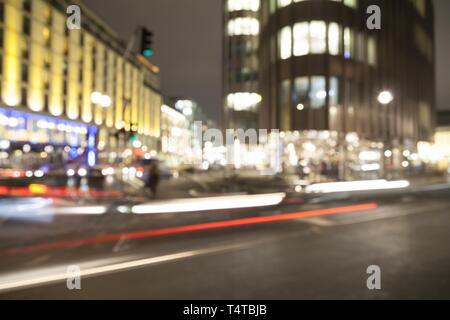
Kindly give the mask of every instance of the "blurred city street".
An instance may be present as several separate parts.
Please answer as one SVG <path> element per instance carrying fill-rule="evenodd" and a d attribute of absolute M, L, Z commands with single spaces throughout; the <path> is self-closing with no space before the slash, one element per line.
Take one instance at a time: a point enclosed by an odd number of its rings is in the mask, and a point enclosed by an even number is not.
<path fill-rule="evenodd" d="M 449 0 L 125 0 L 0 0 L 0 300 L 19 299 L 230 299 L 234 300 L 361 299 L 450 299 L 450 135 Z"/>
<path fill-rule="evenodd" d="M 137 202 L 123 201 L 97 201 L 96 205 L 71 207 L 75 213 L 68 211 L 39 214 L 39 209 L 33 209 L 33 214 L 26 215 L 29 204 L 24 204 L 24 210 L 2 220 L 0 290 L 2 298 L 55 298 L 74 299 L 108 298 L 120 299 L 307 299 L 327 298 L 334 299 L 389 299 L 450 298 L 450 257 L 445 245 L 449 239 L 448 229 L 450 225 L 450 185 L 442 183 L 428 186 L 412 186 L 406 189 L 344 192 L 324 194 L 260 194 L 260 207 L 208 210 L 152 213 L 151 204 L 173 204 L 170 199 L 149 202 L 149 207 L 139 211 Z M 383 290 L 379 292 L 369 291 L 366 286 L 366 267 L 375 264 L 381 266 Z M 66 267 L 77 264 L 86 275 L 82 277 L 82 290 L 71 291 L 66 288 Z M 216 203 L 222 203 L 222 197 L 190 198 L 199 207 L 208 206 L 211 199 Z M 236 207 L 242 206 L 242 196 L 232 195 L 225 200 L 231 207 L 236 199 Z M 103 212 L 97 211 L 102 205 L 107 209 Z M 22 213 L 29 219 L 18 219 Z"/>

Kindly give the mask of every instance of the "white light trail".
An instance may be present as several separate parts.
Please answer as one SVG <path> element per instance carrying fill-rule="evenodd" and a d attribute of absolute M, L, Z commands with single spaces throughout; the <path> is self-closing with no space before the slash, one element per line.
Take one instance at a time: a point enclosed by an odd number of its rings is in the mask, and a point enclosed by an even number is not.
<path fill-rule="evenodd" d="M 406 188 L 410 186 L 409 181 L 405 180 L 394 181 L 380 180 L 368 180 L 364 181 L 337 182 L 331 183 L 323 183 L 311 185 L 306 188 L 306 192 L 313 193 L 332 193 L 337 192 L 360 191 L 380 190 L 391 189 L 397 189 Z"/>
<path fill-rule="evenodd" d="M 147 204 L 137 205 L 132 207 L 132 213 L 139 214 L 166 213 L 201 211 L 242 208 L 259 207 L 275 205 L 279 204 L 283 200 L 286 195 L 285 193 L 274 193 L 272 194 L 228 196 L 190 199 L 184 199 L 155 202 Z"/>

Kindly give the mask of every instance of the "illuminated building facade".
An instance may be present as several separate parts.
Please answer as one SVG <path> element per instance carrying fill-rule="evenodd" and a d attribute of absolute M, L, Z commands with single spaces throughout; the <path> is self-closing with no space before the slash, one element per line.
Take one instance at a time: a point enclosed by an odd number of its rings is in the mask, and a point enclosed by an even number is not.
<path fill-rule="evenodd" d="M 120 150 L 129 145 L 127 132 L 134 132 L 147 148 L 156 148 L 160 134 L 160 113 L 161 99 L 158 68 L 140 56 L 131 55 L 124 59 L 125 47 L 114 32 L 92 12 L 77 1 L 21 0 L 0 0 L 1 70 L 0 94 L 2 103 L 0 113 L 2 124 L 0 139 L 10 141 L 14 145 L 29 143 L 33 145 L 52 145 L 64 148 L 82 148 L 97 153 L 98 149 L 105 152 Z M 74 4 L 81 6 L 81 29 L 69 30 L 66 25 L 67 17 L 67 7 Z M 89 165 L 95 163 L 97 155 L 90 157 Z"/>
<path fill-rule="evenodd" d="M 225 0 L 227 10 L 225 24 L 229 29 L 225 47 L 225 98 L 237 91 L 252 92 L 254 88 L 242 90 L 229 89 L 228 78 L 239 75 L 241 64 L 233 62 L 240 59 L 236 52 L 243 52 L 240 46 L 233 46 L 233 41 L 240 43 L 234 34 L 245 33 L 255 34 L 255 45 L 258 49 L 255 90 L 259 95 L 257 112 L 259 128 L 268 129 L 280 129 L 284 138 L 286 161 L 294 165 L 297 161 L 311 156 L 317 161 L 328 159 L 353 166 L 359 162 L 369 171 L 386 167 L 405 169 L 410 165 L 403 155 L 404 150 L 413 152 L 418 142 L 430 140 L 434 129 L 435 90 L 434 86 L 434 17 L 432 0 L 268 0 L 259 2 L 258 13 L 250 11 L 252 1 Z M 370 30 L 367 26 L 367 8 L 374 4 L 381 8 L 381 30 Z M 251 27 L 241 30 L 231 23 L 235 17 L 242 17 L 250 14 L 257 22 L 247 23 Z M 247 104 L 245 96 L 231 96 L 232 104 L 226 105 L 228 111 L 232 105 Z M 376 167 L 374 160 L 382 164 Z M 389 155 L 386 160 L 383 154 Z M 391 98 L 385 103 L 386 97 Z"/>
<path fill-rule="evenodd" d="M 259 18 L 260 0 L 226 0 L 224 3 L 224 40 L 223 83 L 224 117 L 226 128 L 255 128 L 257 125 L 257 116 L 259 104 L 261 101 L 261 95 L 259 94 L 258 73 L 259 64 L 258 57 L 260 23 Z"/>
<path fill-rule="evenodd" d="M 192 142 L 192 135 L 190 127 L 190 122 L 186 115 L 172 107 L 164 103 L 161 107 L 161 156 L 165 159 L 168 166 L 174 168 L 184 163 L 191 163 L 193 155 Z"/>
<path fill-rule="evenodd" d="M 401 144 L 406 140 L 428 140 L 433 133 L 434 95 L 434 22 L 432 2 L 427 0 L 372 1 L 360 0 L 272 0 L 263 2 L 261 10 L 261 38 L 260 81 L 263 94 L 261 123 L 268 127 L 277 127 L 284 131 L 301 130 L 327 130 L 348 133 L 357 133 L 359 137 L 382 142 L 396 140 Z M 381 8 L 382 20 L 381 30 L 369 30 L 366 23 L 369 16 L 366 12 L 369 5 L 377 5 Z M 392 92 L 394 99 L 387 107 L 377 101 L 378 94 L 384 90 Z"/>
<path fill-rule="evenodd" d="M 434 137 L 434 144 L 430 145 L 422 144 L 423 151 L 422 154 L 427 157 L 427 159 L 429 162 L 437 164 L 439 169 L 447 170 L 450 175 L 450 111 L 438 111 L 437 114 L 437 126 L 436 131 Z"/>

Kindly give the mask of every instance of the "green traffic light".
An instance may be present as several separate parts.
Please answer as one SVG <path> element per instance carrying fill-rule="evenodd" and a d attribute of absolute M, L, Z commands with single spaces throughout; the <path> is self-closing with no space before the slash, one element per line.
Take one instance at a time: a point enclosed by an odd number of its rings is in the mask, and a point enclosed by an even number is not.
<path fill-rule="evenodd" d="M 147 49 L 143 51 L 143 55 L 147 57 L 153 56 L 153 52 L 154 54 L 153 50 L 149 49 Z"/>

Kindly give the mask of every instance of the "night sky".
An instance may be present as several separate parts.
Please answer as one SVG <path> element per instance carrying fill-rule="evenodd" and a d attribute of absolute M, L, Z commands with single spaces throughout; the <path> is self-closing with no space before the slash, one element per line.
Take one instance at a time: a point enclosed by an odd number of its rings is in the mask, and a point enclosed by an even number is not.
<path fill-rule="evenodd" d="M 124 40 L 128 39 L 137 25 L 144 25 L 154 31 L 154 45 L 155 55 L 151 60 L 161 67 L 162 90 L 165 95 L 174 96 L 185 96 L 198 101 L 208 114 L 216 120 L 220 120 L 221 96 L 222 48 L 221 1 L 217 0 L 85 0 L 86 4 L 117 31 L 120 37 Z M 436 4 L 437 84 L 437 108 L 450 110 L 450 41 L 450 0 L 434 0 Z"/>

